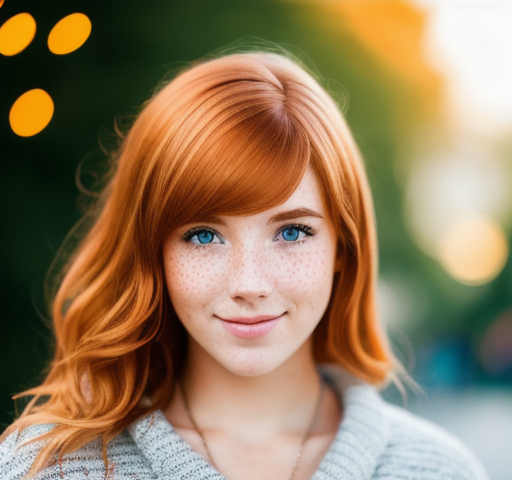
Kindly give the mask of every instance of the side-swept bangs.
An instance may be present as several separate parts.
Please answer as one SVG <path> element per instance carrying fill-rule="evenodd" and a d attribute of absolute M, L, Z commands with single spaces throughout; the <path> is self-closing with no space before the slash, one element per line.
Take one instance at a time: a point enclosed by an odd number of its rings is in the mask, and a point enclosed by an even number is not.
<path fill-rule="evenodd" d="M 259 81 L 242 80 L 217 87 L 213 90 L 205 92 L 208 114 L 204 115 L 200 109 L 194 109 L 175 133 L 153 173 L 154 178 L 148 191 L 147 204 L 142 208 L 149 208 L 153 205 L 165 212 L 160 222 L 152 215 L 144 215 L 149 219 L 157 220 L 153 224 L 154 232 L 166 232 L 183 224 L 217 215 L 244 215 L 259 212 L 284 202 L 298 186 L 308 165 L 310 157 L 309 140 L 301 125 L 286 111 L 283 94 L 275 87 Z"/>
<path fill-rule="evenodd" d="M 235 55 L 200 65 L 178 77 L 161 91 L 144 110 L 129 134 L 120 159 L 118 174 L 115 179 L 113 195 L 118 191 L 123 196 L 128 185 L 134 194 L 127 211 L 138 211 L 137 234 L 147 247 L 149 238 L 155 253 L 169 231 L 181 225 L 215 215 L 241 215 L 259 212 L 284 202 L 298 186 L 309 163 L 311 155 L 308 127 L 297 113 L 297 105 L 302 94 L 293 83 L 280 80 L 260 63 L 252 62 L 249 55 L 239 56 Z"/>

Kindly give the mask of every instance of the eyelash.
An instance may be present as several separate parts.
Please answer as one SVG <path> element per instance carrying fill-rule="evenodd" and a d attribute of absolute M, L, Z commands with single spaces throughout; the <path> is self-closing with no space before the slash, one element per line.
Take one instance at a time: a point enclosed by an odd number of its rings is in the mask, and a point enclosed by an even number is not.
<path fill-rule="evenodd" d="M 185 242 L 192 243 L 192 238 L 202 232 L 209 232 L 215 237 L 219 238 L 221 241 L 215 244 L 225 244 L 219 233 L 212 229 L 208 227 L 195 227 L 184 234 L 182 238 Z M 302 224 L 287 224 L 280 228 L 277 232 L 273 240 L 274 242 L 278 240 L 278 236 L 282 234 L 285 230 L 290 229 L 296 229 L 305 234 L 306 237 L 310 237 L 314 236 L 314 232 L 312 228 L 306 225 Z M 283 240 L 289 245 L 302 243 L 305 239 L 304 238 L 293 241 L 289 241 Z M 200 247 L 212 244 L 212 242 L 208 243 L 202 244 L 194 244 L 196 247 Z"/>

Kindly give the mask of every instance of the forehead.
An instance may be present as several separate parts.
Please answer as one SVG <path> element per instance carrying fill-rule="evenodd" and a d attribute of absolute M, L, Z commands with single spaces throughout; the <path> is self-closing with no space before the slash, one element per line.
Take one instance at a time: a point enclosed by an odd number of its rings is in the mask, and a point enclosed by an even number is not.
<path fill-rule="evenodd" d="M 303 205 L 309 208 L 315 208 L 319 211 L 324 209 L 322 192 L 320 187 L 320 183 L 314 170 L 309 165 L 304 175 L 295 191 L 280 205 L 269 210 L 281 210 Z"/>

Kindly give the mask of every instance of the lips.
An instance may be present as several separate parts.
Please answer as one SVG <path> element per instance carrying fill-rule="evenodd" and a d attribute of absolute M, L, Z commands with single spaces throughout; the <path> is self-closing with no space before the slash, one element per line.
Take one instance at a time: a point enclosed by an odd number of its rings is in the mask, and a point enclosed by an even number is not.
<path fill-rule="evenodd" d="M 258 338 L 263 336 L 270 332 L 277 324 L 284 314 L 276 316 L 274 315 L 266 315 L 251 317 L 241 317 L 225 318 L 218 317 L 224 327 L 230 333 L 240 338 L 250 339 L 253 338 Z"/>

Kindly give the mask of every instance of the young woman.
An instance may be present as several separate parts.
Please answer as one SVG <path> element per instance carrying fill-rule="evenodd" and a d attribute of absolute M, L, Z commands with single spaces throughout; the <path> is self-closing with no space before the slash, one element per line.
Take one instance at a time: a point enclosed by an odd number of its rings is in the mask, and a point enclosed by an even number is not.
<path fill-rule="evenodd" d="M 392 479 L 485 479 L 485 473 L 464 447 L 441 430 L 381 400 L 375 388 L 393 379 L 397 368 L 375 314 L 376 247 L 372 206 L 363 164 L 349 130 L 332 99 L 307 72 L 286 57 L 269 53 L 239 53 L 204 62 L 181 73 L 148 102 L 122 144 L 111 179 L 93 213 L 84 219 L 91 226 L 63 269 L 52 302 L 56 354 L 44 384 L 23 393 L 34 397 L 18 420 L 5 431 L 0 449 L 1 478 L 74 479 L 195 479 L 264 480 Z"/>

